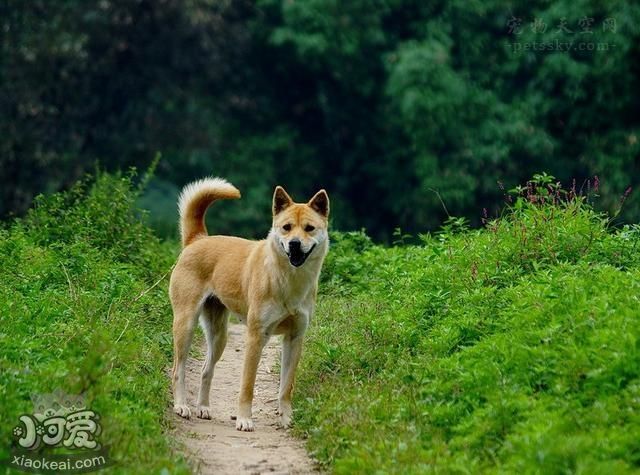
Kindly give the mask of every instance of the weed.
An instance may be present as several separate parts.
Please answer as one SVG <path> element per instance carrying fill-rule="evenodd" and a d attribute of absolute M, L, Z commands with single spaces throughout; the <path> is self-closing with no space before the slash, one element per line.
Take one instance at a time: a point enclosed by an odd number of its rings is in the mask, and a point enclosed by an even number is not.
<path fill-rule="evenodd" d="M 6 458 L 12 440 L 11 431 L 21 414 L 33 412 L 31 396 L 52 392 L 58 388 L 70 394 L 84 394 L 89 407 L 100 414 L 102 430 L 100 442 L 109 447 L 109 456 L 116 465 L 106 471 L 125 473 L 153 473 L 166 469 L 176 473 L 189 473 L 183 458 L 173 452 L 166 434 L 165 412 L 169 402 L 168 379 L 165 373 L 171 354 L 171 315 L 166 294 L 166 276 L 175 258 L 177 246 L 158 241 L 143 221 L 143 217 L 135 208 L 136 191 L 132 183 L 133 176 L 99 174 L 95 179 L 86 179 L 67 192 L 39 198 L 27 217 L 0 231 L 0 253 L 3 265 L 0 271 L 0 395 L 0 459 Z"/>
<path fill-rule="evenodd" d="M 512 193 L 502 217 L 487 220 L 482 230 L 470 230 L 462 219 L 450 218 L 439 233 L 421 235 L 422 244 L 385 248 L 369 243 L 363 234 L 334 234 L 323 278 L 323 291 L 305 350 L 297 392 L 299 407 L 296 414 L 297 431 L 309 438 L 309 449 L 335 473 L 632 473 L 640 466 L 640 376 L 638 300 L 640 293 L 639 231 L 637 224 L 614 229 L 608 216 L 595 212 L 590 203 L 600 184 L 598 179 L 581 190 L 575 184 L 564 190 L 552 176 L 542 174 Z"/>

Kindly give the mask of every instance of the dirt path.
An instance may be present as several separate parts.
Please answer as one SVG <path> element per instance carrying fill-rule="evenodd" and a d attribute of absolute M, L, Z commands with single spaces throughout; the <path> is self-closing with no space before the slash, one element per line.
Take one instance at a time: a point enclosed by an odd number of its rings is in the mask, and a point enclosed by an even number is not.
<path fill-rule="evenodd" d="M 315 466 L 305 451 L 303 443 L 277 427 L 277 409 L 278 375 L 272 371 L 280 352 L 278 339 L 272 338 L 266 347 L 258 370 L 253 408 L 253 414 L 256 425 L 256 432 L 240 432 L 235 429 L 235 422 L 229 418 L 235 415 L 244 350 L 244 326 L 230 323 L 228 343 L 224 353 L 215 367 L 211 392 L 211 402 L 212 420 L 195 419 L 195 404 L 199 386 L 202 361 L 192 357 L 188 360 L 186 375 L 188 401 L 192 410 L 192 420 L 185 420 L 171 413 L 176 426 L 178 440 L 182 441 L 198 464 L 197 471 L 203 474 L 260 474 L 265 473 L 298 474 L 317 473 Z"/>

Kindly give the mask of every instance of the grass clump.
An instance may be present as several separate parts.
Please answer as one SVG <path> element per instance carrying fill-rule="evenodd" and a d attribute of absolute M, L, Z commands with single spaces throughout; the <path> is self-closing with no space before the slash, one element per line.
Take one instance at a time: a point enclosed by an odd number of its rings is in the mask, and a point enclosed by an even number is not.
<path fill-rule="evenodd" d="M 67 192 L 39 198 L 28 216 L 0 230 L 0 253 L 3 265 L 0 269 L 0 395 L 0 448 L 0 459 L 7 458 L 12 439 L 11 432 L 21 414 L 34 412 L 31 397 L 60 389 L 69 394 L 84 394 L 89 407 L 99 413 L 102 430 L 99 441 L 109 448 L 109 457 L 116 465 L 106 470 L 121 473 L 157 473 L 166 469 L 173 473 L 189 473 L 185 461 L 171 450 L 166 434 L 165 413 L 169 398 L 168 381 L 165 371 L 171 356 L 171 314 L 166 293 L 166 280 L 161 280 L 171 268 L 176 252 L 174 245 L 161 243 L 144 223 L 134 204 L 138 191 L 132 184 L 133 176 L 100 174 L 94 181 L 85 180 Z"/>
<path fill-rule="evenodd" d="M 483 230 L 468 230 L 463 220 L 451 219 L 438 234 L 421 236 L 422 244 L 387 248 L 374 245 L 361 233 L 335 234 L 323 276 L 323 291 L 305 349 L 297 390 L 297 431 L 308 437 L 310 450 L 329 468 L 338 473 L 632 473 L 640 469 L 640 245 L 640 228 L 634 225 L 611 231 L 607 217 L 593 210 L 584 197 L 562 189 L 543 175 L 523 190 L 501 218 L 487 221 Z"/>

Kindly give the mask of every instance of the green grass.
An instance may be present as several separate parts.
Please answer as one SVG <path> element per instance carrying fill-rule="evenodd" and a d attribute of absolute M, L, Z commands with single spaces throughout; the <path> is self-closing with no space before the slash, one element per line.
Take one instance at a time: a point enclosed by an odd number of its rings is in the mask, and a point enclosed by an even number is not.
<path fill-rule="evenodd" d="M 161 243 L 143 223 L 135 207 L 138 190 L 132 188 L 131 177 L 101 175 L 94 181 L 81 183 L 68 192 L 39 199 L 27 218 L 12 223 L 0 231 L 0 321 L 0 460 L 7 457 L 12 438 L 11 431 L 18 423 L 19 414 L 34 412 L 30 396 L 51 392 L 59 388 L 71 394 L 84 393 L 89 407 L 100 414 L 102 430 L 99 441 L 106 446 L 115 465 L 106 472 L 125 473 L 189 473 L 188 466 L 167 436 L 167 409 L 169 402 L 169 379 L 165 371 L 171 359 L 171 313 L 166 292 L 167 279 L 157 282 L 171 269 L 178 247 Z"/>
<path fill-rule="evenodd" d="M 462 220 L 452 219 L 439 234 L 422 236 L 422 244 L 386 248 L 372 244 L 363 233 L 336 233 L 325 268 L 316 316 L 309 334 L 296 389 L 296 425 L 298 433 L 307 437 L 309 450 L 334 473 L 629 473 L 640 471 L 640 226 L 628 226 L 611 231 L 607 217 L 597 213 L 582 199 L 543 182 L 528 191 L 498 219 L 489 221 L 482 230 L 467 230 Z"/>
<path fill-rule="evenodd" d="M 594 211 L 584 199 L 562 191 L 543 175 L 498 219 L 488 221 L 482 230 L 469 230 L 462 219 L 450 219 L 438 234 L 420 236 L 420 244 L 407 245 L 399 232 L 400 246 L 378 247 L 361 232 L 336 233 L 323 273 L 317 313 L 308 337 L 297 386 L 296 429 L 326 468 L 336 473 L 628 473 L 640 471 L 640 225 L 610 229 L 610 219 Z M 72 394 L 84 393 L 90 407 L 101 414 L 101 440 L 117 464 L 106 473 L 188 473 L 190 468 L 168 434 L 169 379 L 165 373 L 171 358 L 171 313 L 166 293 L 167 275 L 176 257 L 178 244 L 158 241 L 134 206 L 141 190 L 132 186 L 132 177 L 100 175 L 95 181 L 81 183 L 66 193 L 40 198 L 27 217 L 8 224 L 0 232 L 0 457 L 6 458 L 18 416 L 32 411 L 31 396 L 61 389 Z"/>

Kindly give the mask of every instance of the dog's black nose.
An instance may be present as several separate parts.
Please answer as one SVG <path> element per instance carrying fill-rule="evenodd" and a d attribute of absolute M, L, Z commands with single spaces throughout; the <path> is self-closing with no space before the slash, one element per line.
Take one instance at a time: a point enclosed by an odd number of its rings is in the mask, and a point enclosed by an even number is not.
<path fill-rule="evenodd" d="M 301 248 L 301 242 L 299 239 L 295 238 L 289 242 L 289 246 L 290 252 L 293 251 L 299 251 Z"/>

